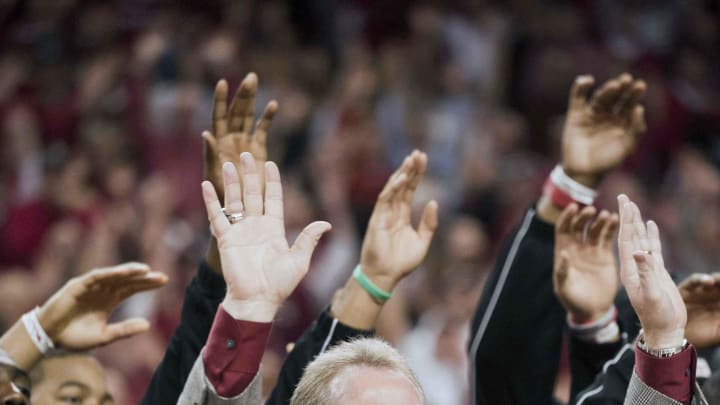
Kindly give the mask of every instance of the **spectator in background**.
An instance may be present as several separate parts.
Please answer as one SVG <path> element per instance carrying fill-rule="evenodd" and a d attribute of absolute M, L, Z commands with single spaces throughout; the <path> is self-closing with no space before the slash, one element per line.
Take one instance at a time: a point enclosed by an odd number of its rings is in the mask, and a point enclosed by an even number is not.
<path fill-rule="evenodd" d="M 491 255 L 495 255 L 503 237 L 535 196 L 542 180 L 536 174 L 553 163 L 556 143 L 550 138 L 564 109 L 569 78 L 586 71 L 604 79 L 625 70 L 647 78 L 650 93 L 647 98 L 648 135 L 618 177 L 649 198 L 640 204 L 664 228 L 673 269 L 688 271 L 697 263 L 710 269 L 718 259 L 706 247 L 687 257 L 681 241 L 690 230 L 702 246 L 713 240 L 712 224 L 702 223 L 683 204 L 711 208 L 712 200 L 699 201 L 690 195 L 697 169 L 685 169 L 691 176 L 677 175 L 683 149 L 691 141 L 700 150 L 708 172 L 717 175 L 718 89 L 718 54 L 718 9 L 712 2 L 662 3 L 599 1 L 547 4 L 539 2 L 344 2 L 327 8 L 306 6 L 304 2 L 273 0 L 231 3 L 187 1 L 172 6 L 122 1 L 97 2 L 49 1 L 13 2 L 0 10 L 0 114 L 3 118 L 0 184 L 0 285 L 24 287 L 37 280 L 37 301 L 56 291 L 73 271 L 132 259 L 147 262 L 173 276 L 166 290 L 121 307 L 121 313 L 146 315 L 161 325 L 159 333 L 145 335 L 147 347 L 164 348 L 179 318 L 177 305 L 205 250 L 207 231 L 196 186 L 202 177 L 200 133 L 208 124 L 214 79 L 225 76 L 231 88 L 240 83 L 244 71 L 264 72 L 263 90 L 257 96 L 263 104 L 273 98 L 287 100 L 275 119 L 269 156 L 279 163 L 302 215 L 327 217 L 336 227 L 331 238 L 319 248 L 318 263 L 299 290 L 304 314 L 320 310 L 343 280 L 323 277 L 351 260 L 337 252 L 358 252 L 362 233 L 376 195 L 389 171 L 412 149 L 433 147 L 431 171 L 419 189 L 439 197 L 445 223 L 464 213 L 480 219 L 488 232 Z M 139 400 L 151 370 L 144 362 L 157 354 L 125 358 L 117 346 L 106 349 L 133 365 L 130 403 Z M 281 363 L 286 342 L 295 341 L 305 324 L 275 329 L 272 355 Z M 315 166 L 333 142 L 343 169 L 320 177 Z M 6 327 L 33 303 L 2 308 Z M 430 303 L 402 309 L 411 327 Z M 442 262 L 443 249 L 432 249 L 427 263 Z M 162 182 L 163 197 L 145 195 Z"/>

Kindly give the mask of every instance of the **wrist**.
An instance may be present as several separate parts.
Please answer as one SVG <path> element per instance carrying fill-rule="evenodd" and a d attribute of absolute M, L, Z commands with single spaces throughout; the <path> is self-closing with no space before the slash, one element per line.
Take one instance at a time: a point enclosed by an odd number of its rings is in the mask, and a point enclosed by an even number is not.
<path fill-rule="evenodd" d="M 593 319 L 582 322 L 575 318 L 573 314 L 569 313 L 567 321 L 570 333 L 575 336 L 580 340 L 597 344 L 616 342 L 620 339 L 620 332 L 619 327 L 616 321 L 618 312 L 614 305 Z"/>
<path fill-rule="evenodd" d="M 543 187 L 543 195 L 549 198 L 558 208 L 563 209 L 573 202 L 582 205 L 592 205 L 597 195 L 595 188 L 586 185 L 579 182 L 567 174 L 561 165 L 556 165 L 549 175 Z"/>
<path fill-rule="evenodd" d="M 605 309 L 596 311 L 568 311 L 569 319 L 573 324 L 589 324 L 597 322 L 603 319 L 615 306 L 611 306 Z"/>
<path fill-rule="evenodd" d="M 579 183 L 583 185 L 594 189 L 597 188 L 602 178 L 600 175 L 576 172 L 571 169 L 566 168 L 566 165 L 562 164 L 563 169 L 568 177 Z"/>
<path fill-rule="evenodd" d="M 643 329 L 642 338 L 648 349 L 653 350 L 660 350 L 682 346 L 684 342 L 684 329 L 681 328 L 668 332 L 663 331 L 659 332 Z"/>
<path fill-rule="evenodd" d="M 57 313 L 52 306 L 47 303 L 38 308 L 37 316 L 40 324 L 52 341 L 57 341 L 62 329 L 62 322 L 61 318 Z"/>
<path fill-rule="evenodd" d="M 391 273 L 370 265 L 364 264 L 361 260 L 360 267 L 364 275 L 376 286 L 384 291 L 391 293 L 400 281 L 397 277 L 392 276 L 387 273 Z"/>
<path fill-rule="evenodd" d="M 374 329 L 378 317 L 383 305 L 371 297 L 354 279 L 350 278 L 346 283 L 333 297 L 330 308 L 332 317 L 336 319 L 342 324 L 356 329 L 369 330 Z"/>
<path fill-rule="evenodd" d="M 267 300 L 239 300 L 226 296 L 226 297 L 221 304 L 225 311 L 236 320 L 241 320 L 267 323 L 272 322 L 280 306 Z"/>

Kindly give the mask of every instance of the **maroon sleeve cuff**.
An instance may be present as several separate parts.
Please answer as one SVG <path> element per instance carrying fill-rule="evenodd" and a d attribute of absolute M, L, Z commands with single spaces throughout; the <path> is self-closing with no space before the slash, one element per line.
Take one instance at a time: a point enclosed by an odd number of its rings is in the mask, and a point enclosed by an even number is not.
<path fill-rule="evenodd" d="M 636 364 L 635 368 L 638 377 L 647 385 L 668 397 L 685 404 L 690 404 L 693 394 L 693 388 L 695 384 L 696 372 L 697 353 L 692 345 L 688 345 L 686 349 L 674 356 L 667 358 L 658 358 L 646 353 L 637 346 L 635 350 Z"/>
<path fill-rule="evenodd" d="M 272 323 L 260 323 L 235 319 L 219 305 L 203 354 L 203 363 L 206 375 L 218 395 L 225 398 L 235 397 L 243 392 L 257 374 L 271 328 Z"/>

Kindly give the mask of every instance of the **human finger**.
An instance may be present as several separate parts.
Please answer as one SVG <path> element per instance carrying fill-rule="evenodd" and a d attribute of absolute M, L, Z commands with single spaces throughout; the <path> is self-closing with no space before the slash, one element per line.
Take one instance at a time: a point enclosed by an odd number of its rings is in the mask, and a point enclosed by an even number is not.
<path fill-rule="evenodd" d="M 299 262 L 300 270 L 306 273 L 309 267 L 310 260 L 317 244 L 324 233 L 328 232 L 331 228 L 330 223 L 323 221 L 316 221 L 305 227 L 295 241 L 291 248 L 291 252 L 295 259 L 297 264 Z"/>
<path fill-rule="evenodd" d="M 216 238 L 226 232 L 230 228 L 230 223 L 223 212 L 215 189 L 209 181 L 203 181 L 201 185 L 202 189 L 203 198 L 212 232 Z"/>
<path fill-rule="evenodd" d="M 571 88 L 569 98 L 569 105 L 571 109 L 580 108 L 584 107 L 587 103 L 588 99 L 588 95 L 590 90 L 594 84 L 594 80 L 593 76 L 589 75 L 582 75 L 576 77 Z"/>
<path fill-rule="evenodd" d="M 105 328 L 103 336 L 103 344 L 108 344 L 119 340 L 128 338 L 147 331 L 150 329 L 150 324 L 145 318 L 134 318 L 115 323 L 109 324 Z"/>
<path fill-rule="evenodd" d="M 600 242 L 606 247 L 610 247 L 616 239 L 619 225 L 619 218 L 618 214 L 614 213 L 609 216 L 609 217 L 601 231 L 600 238 Z"/>
<path fill-rule="evenodd" d="M 435 232 L 438 226 L 438 205 L 436 201 L 432 200 L 424 207 L 418 228 L 418 233 L 421 239 L 425 242 L 426 246 L 429 246 Z"/>
<path fill-rule="evenodd" d="M 573 219 L 577 213 L 579 206 L 575 203 L 571 203 L 564 209 L 558 218 L 556 225 L 556 234 L 570 234 L 572 229 L 571 224 Z"/>
<path fill-rule="evenodd" d="M 599 245 L 601 241 L 601 234 L 603 229 L 606 225 L 610 216 L 609 212 L 606 210 L 602 210 L 595 220 L 589 225 L 587 233 L 587 239 L 589 244 L 595 246 Z"/>
<path fill-rule="evenodd" d="M 259 216 L 263 215 L 263 197 L 259 174 L 255 164 L 255 160 L 251 153 L 245 152 L 241 154 L 241 170 L 243 189 L 243 197 L 244 213 L 249 216 Z"/>
<path fill-rule="evenodd" d="M 266 144 L 267 134 L 272 121 L 278 110 L 279 106 L 278 102 L 275 100 L 271 100 L 267 105 L 261 117 L 258 121 L 256 125 L 254 135 L 255 139 L 260 145 L 265 146 Z"/>
<path fill-rule="evenodd" d="M 231 162 L 225 162 L 222 167 L 223 180 L 225 193 L 224 198 L 224 206 L 227 213 L 243 213 L 242 188 L 239 175 L 236 166 Z"/>
<path fill-rule="evenodd" d="M 216 136 L 221 137 L 225 136 L 228 132 L 227 109 L 228 87 L 228 82 L 224 79 L 220 79 L 216 85 L 214 93 L 214 100 L 212 116 L 212 131 Z"/>
<path fill-rule="evenodd" d="M 592 219 L 595 216 L 596 210 L 593 206 L 586 206 L 573 218 L 571 224 L 573 237 L 579 241 L 584 241 L 585 230 L 587 225 Z"/>
<path fill-rule="evenodd" d="M 284 218 L 283 193 L 281 179 L 279 170 L 277 166 L 274 162 L 266 162 L 265 167 L 265 179 L 266 183 L 265 188 L 265 214 L 281 220 Z"/>
<path fill-rule="evenodd" d="M 248 115 L 252 116 L 254 113 L 254 101 L 258 83 L 258 79 L 256 74 L 251 72 L 244 78 L 235 94 L 229 111 L 230 115 L 228 129 L 229 132 L 236 132 L 249 131 L 253 128 L 246 126 L 246 119 Z M 253 124 L 251 119 L 250 125 Z"/>
<path fill-rule="evenodd" d="M 611 113 L 613 106 L 622 93 L 621 92 L 621 85 L 617 80 L 613 79 L 604 83 L 600 88 L 595 91 L 590 100 L 590 105 L 594 111 L 604 113 Z"/>

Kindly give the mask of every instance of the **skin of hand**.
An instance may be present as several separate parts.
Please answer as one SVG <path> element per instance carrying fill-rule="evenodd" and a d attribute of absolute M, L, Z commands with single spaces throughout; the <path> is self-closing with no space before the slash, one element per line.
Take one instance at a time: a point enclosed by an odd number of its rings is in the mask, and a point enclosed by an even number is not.
<path fill-rule="evenodd" d="M 720 345 L 720 273 L 711 274 L 693 274 L 677 286 L 687 309 L 686 339 L 699 349 L 709 348 Z"/>
<path fill-rule="evenodd" d="M 264 199 L 255 160 L 249 152 L 241 154 L 241 172 L 239 176 L 234 163 L 226 162 L 223 166 L 223 176 L 225 191 L 225 206 L 228 213 L 243 213 L 244 218 L 233 224 L 229 222 L 222 210 L 216 191 L 209 181 L 202 182 L 203 195 L 213 236 L 217 239 L 224 276 L 227 286 L 227 294 L 222 304 L 226 311 L 234 318 L 258 322 L 271 322 L 279 308 L 300 282 L 308 271 L 312 254 L 321 236 L 332 228 L 329 223 L 321 221 L 313 222 L 304 229 L 290 248 L 286 239 L 283 215 L 282 187 L 279 170 L 273 161 L 265 163 L 265 192 Z"/>
<path fill-rule="evenodd" d="M 167 276 L 158 272 L 152 272 L 147 265 L 140 263 L 127 263 L 117 266 L 94 270 L 70 280 L 40 307 L 38 318 L 41 325 L 57 348 L 72 351 L 86 351 L 148 330 L 150 326 L 146 319 L 136 318 L 114 323 L 108 323 L 109 317 L 122 301 L 137 293 L 159 288 L 167 283 Z M 41 355 L 30 339 L 20 320 L 0 340 L 0 347 L 3 347 L 22 369 L 29 370 L 40 360 Z"/>
<path fill-rule="evenodd" d="M 599 319 L 612 307 L 618 287 L 618 273 L 612 248 L 619 222 L 618 215 L 604 210 L 595 218 L 596 208 L 589 206 L 580 210 L 574 202 L 564 210 L 557 222 L 555 232 L 555 242 L 553 282 L 555 294 L 575 322 L 583 323 Z"/>
<path fill-rule="evenodd" d="M 379 196 L 370 219 L 362 247 L 360 264 L 364 274 L 376 285 L 386 291 L 392 291 L 399 282 L 419 265 L 426 255 L 431 241 L 438 224 L 438 204 L 431 200 L 425 207 L 417 229 L 413 228 L 410 222 L 412 203 L 415 191 L 424 174 L 427 163 L 427 157 L 423 152 L 413 151 L 403 162 L 390 178 Z M 368 330 L 374 328 L 380 311 L 383 305 L 371 297 L 351 276 L 344 287 L 335 294 L 331 306 L 333 316 L 344 324 L 355 328 Z"/>
<path fill-rule="evenodd" d="M 627 196 L 621 194 L 618 198 L 620 217 L 620 228 L 618 240 L 621 267 L 620 276 L 629 298 L 642 324 L 645 342 L 649 348 L 656 349 L 676 347 L 682 345 L 687 321 L 687 311 L 679 290 L 665 268 L 662 253 L 658 227 L 653 221 L 643 222 L 639 209 Z"/>
<path fill-rule="evenodd" d="M 260 119 L 254 124 L 255 98 L 258 88 L 258 76 L 254 73 L 248 73 L 241 83 L 233 98 L 232 103 L 228 105 L 229 90 L 227 81 L 223 79 L 217 82 L 214 94 L 214 104 L 212 116 L 212 132 L 204 131 L 202 135 L 204 142 L 204 165 L 205 179 L 212 183 L 220 198 L 224 198 L 224 189 L 222 168 L 223 162 L 232 162 L 239 170 L 240 166 L 240 155 L 244 152 L 250 152 L 256 160 L 257 167 L 263 167 L 268 158 L 267 153 L 266 140 L 269 127 L 279 107 L 277 101 L 273 100 L 268 103 Z M 208 251 L 207 260 L 209 265 L 216 271 L 220 272 L 220 260 L 216 242 L 213 238 Z M 262 186 L 264 187 L 263 177 L 265 173 L 260 173 Z"/>
<path fill-rule="evenodd" d="M 606 82 L 588 99 L 588 94 L 595 81 L 592 76 L 578 76 L 571 89 L 565 125 L 562 138 L 562 165 L 565 172 L 576 180 L 590 187 L 596 187 L 603 175 L 617 166 L 634 150 L 639 138 L 645 131 L 644 107 L 639 104 L 646 91 L 646 84 L 641 80 L 634 80 L 630 74 L 624 73 Z"/>
<path fill-rule="evenodd" d="M 590 95 L 590 91 L 594 83 L 594 77 L 587 75 L 577 76 L 571 88 L 561 144 L 561 165 L 568 176 L 582 184 L 595 189 L 604 175 L 616 167 L 634 150 L 640 137 L 645 131 L 644 107 L 639 103 L 646 91 L 646 84 L 641 80 L 634 80 L 631 75 L 625 73 L 606 82 Z M 553 205 L 549 198 L 542 196 L 538 203 L 538 215 L 547 222 L 555 223 L 562 210 Z"/>
<path fill-rule="evenodd" d="M 427 154 L 414 150 L 403 162 L 400 168 L 393 173 L 379 196 L 370 219 L 362 245 L 360 264 L 365 275 L 379 287 L 386 291 L 392 291 L 396 284 L 416 268 L 425 257 L 438 224 L 438 206 L 436 201 L 429 201 L 424 209 L 417 229 L 413 228 L 410 218 L 414 193 L 425 172 L 427 164 Z"/>

